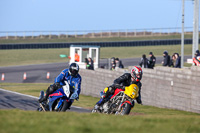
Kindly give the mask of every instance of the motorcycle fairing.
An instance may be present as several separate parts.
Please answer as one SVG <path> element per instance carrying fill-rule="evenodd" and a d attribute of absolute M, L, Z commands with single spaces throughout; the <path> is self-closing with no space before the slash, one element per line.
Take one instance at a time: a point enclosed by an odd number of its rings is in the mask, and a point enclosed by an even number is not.
<path fill-rule="evenodd" d="M 125 91 L 123 89 L 119 89 L 117 88 L 111 98 L 111 99 L 121 91 Z"/>
<path fill-rule="evenodd" d="M 137 85 L 136 84 L 132 84 L 129 86 L 125 87 L 125 91 L 124 92 L 125 94 L 133 99 L 136 99 L 138 97 L 138 93 L 139 89 Z"/>
<path fill-rule="evenodd" d="M 53 93 L 54 94 L 49 95 L 49 104 L 48 102 L 49 106 L 49 110 L 52 111 L 52 106 L 54 102 L 55 101 L 60 98 L 63 98 L 59 100 L 57 108 L 58 108 L 62 105 L 63 101 L 66 101 L 64 100 L 68 101 L 69 100 L 66 96 L 62 88 L 61 88 L 57 90 Z"/>
<path fill-rule="evenodd" d="M 66 95 L 64 93 L 62 89 L 62 88 L 59 89 L 54 92 L 54 93 L 49 95 L 49 102 L 54 101 L 57 99 L 62 97 Z"/>
<path fill-rule="evenodd" d="M 128 100 L 124 102 L 121 104 L 121 107 L 126 103 L 130 104 L 132 107 L 133 104 L 129 101 Z"/>

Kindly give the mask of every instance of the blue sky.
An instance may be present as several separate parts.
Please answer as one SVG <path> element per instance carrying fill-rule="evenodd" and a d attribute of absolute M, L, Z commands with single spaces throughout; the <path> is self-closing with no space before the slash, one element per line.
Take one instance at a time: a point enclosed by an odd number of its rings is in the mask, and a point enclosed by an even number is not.
<path fill-rule="evenodd" d="M 130 29 L 159 28 L 181 27 L 182 4 L 182 0 L 0 0 L 0 31 L 50 31 L 54 30 L 56 31 L 60 30 L 64 31 L 87 30 L 107 30 Z M 185 5 L 185 27 L 193 27 L 193 6 L 194 6 L 192 1 L 186 0 Z"/>

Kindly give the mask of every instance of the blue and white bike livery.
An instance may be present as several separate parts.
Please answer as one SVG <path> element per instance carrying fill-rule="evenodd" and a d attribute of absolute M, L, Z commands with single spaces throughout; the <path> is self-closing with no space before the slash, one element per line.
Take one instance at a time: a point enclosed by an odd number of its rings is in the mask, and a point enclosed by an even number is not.
<path fill-rule="evenodd" d="M 67 111 L 65 110 L 70 109 L 71 103 L 73 103 L 74 99 L 78 100 L 78 96 L 77 89 L 74 88 L 69 86 L 68 82 L 65 81 L 65 85 L 60 88 L 53 93 L 49 95 L 49 96 L 46 103 L 44 102 L 40 103 L 40 108 L 39 106 L 38 111 L 56 111 L 58 112 L 63 111 Z M 44 91 L 42 91 L 41 90 L 40 95 L 39 99 L 40 98 L 44 97 Z"/>

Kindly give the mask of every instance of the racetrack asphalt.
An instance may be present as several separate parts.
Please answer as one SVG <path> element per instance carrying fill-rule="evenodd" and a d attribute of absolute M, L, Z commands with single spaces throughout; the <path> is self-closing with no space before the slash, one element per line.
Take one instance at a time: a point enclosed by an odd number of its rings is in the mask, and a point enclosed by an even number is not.
<path fill-rule="evenodd" d="M 17 66 L 4 67 L 0 67 L 0 74 L 4 73 L 4 81 L 0 80 L 0 83 L 6 82 L 11 83 L 48 83 L 52 84 L 54 81 L 54 80 L 62 70 L 68 68 L 69 66 L 70 65 L 66 62 L 62 63 L 58 63 L 42 64 L 33 65 Z M 124 59 L 121 59 L 122 62 L 125 67 L 131 66 L 138 65 L 141 59 L 142 58 L 128 58 Z M 104 66 L 107 67 L 108 65 L 107 66 L 108 59 L 101 59 L 100 62 L 100 66 Z M 161 64 L 163 57 L 159 57 L 155 58 L 157 59 L 156 63 L 159 64 Z M 47 74 L 47 72 L 50 72 L 50 78 L 48 79 L 46 78 Z M 187 58 L 191 58 L 191 56 L 185 56 L 184 60 L 185 60 L 186 62 Z M 26 73 L 26 80 L 23 80 L 24 73 Z M 0 76 L 2 76 L 1 74 Z"/>
<path fill-rule="evenodd" d="M 14 109 L 31 110 L 37 110 L 38 106 L 39 108 L 38 98 L 33 96 L 23 94 L 16 92 L 6 90 L 2 89 L 0 89 L 0 109 Z M 70 110 L 66 110 L 69 111 L 87 113 L 91 112 L 90 110 L 82 108 L 81 107 L 71 106 Z"/>

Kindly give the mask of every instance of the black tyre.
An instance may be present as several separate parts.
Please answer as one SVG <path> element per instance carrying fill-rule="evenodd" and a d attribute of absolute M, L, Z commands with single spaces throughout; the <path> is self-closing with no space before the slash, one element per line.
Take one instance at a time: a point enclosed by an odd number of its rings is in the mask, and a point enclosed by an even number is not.
<path fill-rule="evenodd" d="M 131 109 L 131 105 L 127 103 L 124 103 L 122 107 L 121 108 L 120 114 L 123 115 L 128 115 L 130 113 Z"/>
<path fill-rule="evenodd" d="M 63 112 L 64 112 L 68 109 L 70 108 L 71 104 L 70 102 L 65 101 L 64 100 L 63 105 L 60 111 Z"/>

